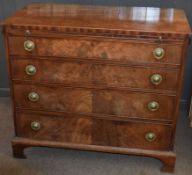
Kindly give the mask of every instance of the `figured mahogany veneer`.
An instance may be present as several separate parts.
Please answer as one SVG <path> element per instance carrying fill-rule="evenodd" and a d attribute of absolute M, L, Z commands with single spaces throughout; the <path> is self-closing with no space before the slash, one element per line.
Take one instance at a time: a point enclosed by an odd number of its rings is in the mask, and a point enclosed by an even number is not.
<path fill-rule="evenodd" d="M 26 37 L 9 37 L 9 41 L 10 55 L 39 56 L 51 56 L 52 60 L 55 57 L 70 57 L 78 59 L 81 58 L 97 59 L 106 60 L 122 61 L 130 63 L 149 63 L 158 62 L 153 56 L 153 50 L 160 47 L 164 49 L 166 53 L 164 57 L 160 62 L 165 63 L 180 64 L 181 60 L 180 60 L 182 52 L 182 44 L 176 44 L 174 43 L 170 44 L 156 43 L 156 44 L 144 41 L 134 41 L 107 39 L 103 40 L 88 38 L 90 39 L 83 39 L 82 37 L 54 38 L 27 37 L 27 39 L 32 40 L 35 44 L 35 49 L 31 52 L 26 52 L 23 48 L 17 46 L 23 46 L 23 44 L 26 39 Z M 158 39 L 154 40 L 154 41 L 158 42 Z M 118 51 L 121 50 L 121 52 Z"/>
<path fill-rule="evenodd" d="M 112 65 L 106 65 L 101 62 L 97 64 L 82 62 L 73 62 L 46 60 L 40 60 L 32 58 L 32 60 L 25 60 L 16 58 L 11 60 L 12 76 L 13 80 L 24 80 L 34 82 L 54 83 L 57 84 L 73 85 L 86 86 L 86 85 L 95 86 L 121 87 L 134 88 L 149 89 L 170 91 L 175 92 L 177 88 L 177 85 L 179 77 L 179 71 L 175 69 L 165 69 L 146 67 L 136 67 Z M 162 77 L 162 82 L 158 85 L 153 84 L 150 79 L 153 74 L 160 74 Z M 26 75 L 26 67 L 29 65 L 33 65 L 36 69 L 36 74 L 32 76 Z"/>
<path fill-rule="evenodd" d="M 171 146 L 170 141 L 172 135 L 171 126 L 167 125 L 154 124 L 138 122 L 127 122 L 96 119 L 88 117 L 78 117 L 58 116 L 42 115 L 26 113 L 22 113 L 18 112 L 16 120 L 17 125 L 16 130 L 19 137 L 24 137 L 39 140 L 58 141 L 63 142 L 83 144 L 92 145 L 120 147 L 139 148 L 157 150 L 169 150 Z M 153 142 L 149 142 L 145 139 L 145 135 L 150 131 L 156 133 L 156 138 Z M 41 125 L 42 129 L 38 131 L 33 131 L 30 126 L 32 121 L 38 121 Z"/>
<path fill-rule="evenodd" d="M 172 116 L 174 111 L 175 102 L 175 98 L 176 97 L 172 96 L 153 94 L 142 93 L 127 91 L 103 90 L 78 88 L 56 87 L 55 86 L 51 87 L 40 86 L 15 84 L 14 87 L 15 100 L 15 104 L 17 108 L 27 108 L 37 110 L 41 110 L 57 111 L 75 113 L 91 113 L 102 114 L 126 117 L 135 118 L 142 118 L 157 119 L 161 120 L 165 119 L 168 120 L 172 120 Z M 155 111 L 149 111 L 147 107 L 149 102 L 156 101 L 160 104 L 159 110 Z M 28 98 L 28 94 L 31 92 L 36 92 L 39 96 L 39 100 L 36 102 L 31 102 Z"/>
<path fill-rule="evenodd" d="M 13 156 L 24 159 L 24 149 L 33 146 L 77 149 L 117 153 L 152 157 L 161 160 L 164 165 L 161 170 L 167 172 L 173 172 L 176 158 L 174 151 L 173 153 L 176 125 L 179 112 L 179 103 L 183 78 L 186 50 L 189 40 L 190 28 L 185 14 L 182 10 L 141 7 L 118 7 L 42 4 L 31 4 L 3 22 L 7 59 L 10 74 L 10 84 L 13 106 L 16 137 L 12 140 Z"/>

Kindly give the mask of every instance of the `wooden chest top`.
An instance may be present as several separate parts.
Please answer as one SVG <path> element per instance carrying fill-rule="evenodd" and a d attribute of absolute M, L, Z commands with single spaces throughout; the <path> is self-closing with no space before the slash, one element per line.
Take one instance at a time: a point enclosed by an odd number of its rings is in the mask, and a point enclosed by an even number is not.
<path fill-rule="evenodd" d="M 145 7 L 120 7 L 98 6 L 73 5 L 51 4 L 31 4 L 26 7 L 18 12 L 13 16 L 4 21 L 4 25 L 14 28 L 23 28 L 30 27 L 30 29 L 52 30 L 59 31 L 63 31 L 71 33 L 108 33 L 121 35 L 128 34 L 134 35 L 143 34 L 143 35 L 150 34 L 174 34 L 180 36 L 188 35 L 191 31 L 187 19 L 183 10 L 175 9 L 165 9 Z"/>

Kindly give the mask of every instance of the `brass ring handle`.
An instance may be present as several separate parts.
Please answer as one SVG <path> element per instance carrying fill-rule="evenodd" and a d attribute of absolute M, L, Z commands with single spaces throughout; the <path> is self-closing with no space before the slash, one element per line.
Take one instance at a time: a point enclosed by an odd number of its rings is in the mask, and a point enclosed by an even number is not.
<path fill-rule="evenodd" d="M 145 139 L 149 142 L 153 142 L 156 138 L 156 134 L 152 132 L 148 132 L 145 136 Z"/>
<path fill-rule="evenodd" d="M 34 42 L 30 40 L 26 40 L 24 43 L 24 49 L 29 52 L 30 52 L 35 49 L 35 43 Z"/>
<path fill-rule="evenodd" d="M 153 55 L 156 60 L 161 60 L 165 55 L 165 50 L 162 48 L 157 48 L 153 50 Z"/>
<path fill-rule="evenodd" d="M 29 75 L 35 75 L 36 73 L 36 67 L 33 65 L 27 65 L 25 69 L 26 74 Z"/>
<path fill-rule="evenodd" d="M 150 79 L 151 83 L 155 85 L 159 85 L 162 81 L 163 80 L 162 75 L 158 74 L 155 74 L 151 75 Z"/>
<path fill-rule="evenodd" d="M 39 101 L 40 96 L 38 96 L 40 95 L 35 92 L 31 92 L 28 94 L 28 98 L 31 102 L 35 102 Z"/>
<path fill-rule="evenodd" d="M 158 110 L 160 106 L 158 102 L 154 101 L 152 101 L 148 103 L 148 110 L 153 112 Z"/>
<path fill-rule="evenodd" d="M 32 122 L 31 123 L 31 128 L 32 130 L 37 131 L 41 129 L 41 125 L 40 122 L 34 121 Z"/>

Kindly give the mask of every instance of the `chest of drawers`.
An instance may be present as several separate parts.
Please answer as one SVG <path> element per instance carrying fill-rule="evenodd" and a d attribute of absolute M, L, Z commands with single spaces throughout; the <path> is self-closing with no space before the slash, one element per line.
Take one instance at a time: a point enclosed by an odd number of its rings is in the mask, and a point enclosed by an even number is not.
<path fill-rule="evenodd" d="M 14 115 L 15 133 L 16 137 L 12 140 L 13 153 L 14 157 L 24 157 L 23 150 L 28 147 L 44 147 L 66 148 L 97 151 L 147 156 L 159 159 L 164 163 L 162 171 L 173 172 L 176 157 L 173 149 L 177 119 L 178 115 L 186 52 L 190 30 L 186 17 L 182 10 L 152 8 L 84 6 L 48 4 L 32 4 L 19 11 L 13 16 L 3 22 L 7 59 L 10 75 L 10 84 Z"/>

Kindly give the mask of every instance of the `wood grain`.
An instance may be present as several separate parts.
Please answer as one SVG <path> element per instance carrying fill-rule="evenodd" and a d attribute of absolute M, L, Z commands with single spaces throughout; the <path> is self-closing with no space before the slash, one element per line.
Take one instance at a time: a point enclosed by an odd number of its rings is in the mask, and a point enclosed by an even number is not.
<path fill-rule="evenodd" d="M 124 147 L 149 149 L 154 150 L 169 150 L 169 147 L 171 135 L 171 126 L 165 126 L 157 124 L 147 124 L 131 122 L 117 122 L 106 120 L 102 120 L 84 117 L 79 118 L 75 117 L 73 118 L 65 116 L 56 117 L 52 116 L 47 116 L 33 115 L 27 114 L 23 113 L 17 114 L 17 132 L 19 137 L 31 138 L 37 140 L 58 141 L 60 142 L 77 143 L 89 145 L 112 146 L 117 147 Z M 38 121 L 42 126 L 39 131 L 33 131 L 30 126 L 30 123 L 34 121 Z M 148 142 L 145 138 L 145 134 L 149 132 L 154 132 L 156 135 L 156 139 L 152 142 Z"/>
<path fill-rule="evenodd" d="M 12 98 L 16 139 L 12 143 L 14 157 L 24 157 L 23 150 L 31 146 L 43 146 L 61 148 L 67 148 L 137 155 L 154 157 L 165 163 L 161 171 L 173 172 L 176 157 L 173 151 L 176 126 L 179 112 L 179 104 L 184 72 L 184 64 L 186 60 L 186 51 L 191 31 L 185 14 L 182 10 L 141 7 L 116 7 L 43 4 L 31 4 L 3 22 L 3 27 L 10 78 L 10 85 Z M 157 72 L 162 75 L 163 79 L 162 83 L 156 87 L 149 82 L 149 76 Z M 159 46 L 165 50 L 165 56 L 160 60 L 155 60 L 152 51 Z M 37 69 L 36 75 L 26 76 L 25 67 L 29 64 L 34 64 Z M 35 44 L 35 49 L 30 52 L 25 51 L 23 45 L 25 40 L 32 40 Z M 160 108 L 154 112 L 148 110 L 147 106 L 150 101 L 159 102 Z M 27 95 L 31 92 L 38 92 L 40 99 L 36 102 L 30 102 Z M 145 135 L 149 132 L 154 132 L 157 137 L 153 142 L 146 142 Z M 32 130 L 30 125 L 33 120 L 41 123 L 41 129 L 37 131 Z"/>
<path fill-rule="evenodd" d="M 14 84 L 15 102 L 17 108 L 25 108 L 37 110 L 61 111 L 65 112 L 82 113 L 91 113 L 112 115 L 122 117 L 140 118 L 159 119 L 159 120 L 163 119 L 172 120 L 172 115 L 174 111 L 175 97 L 171 96 L 152 94 L 123 91 L 121 92 L 113 90 L 99 90 L 79 88 L 61 87 L 50 87 L 30 85 Z M 157 101 L 160 106 L 159 110 L 154 112 L 149 111 L 147 107 L 148 103 L 152 101 Z M 28 94 L 31 92 L 35 92 L 39 94 L 40 98 L 38 102 L 32 102 L 28 100 Z"/>
<path fill-rule="evenodd" d="M 39 83 L 42 82 L 46 83 L 71 85 L 76 86 L 81 86 L 90 85 L 95 86 L 120 87 L 139 88 L 144 89 L 167 90 L 175 92 L 177 87 L 179 70 L 171 70 L 146 67 L 138 67 L 118 66 L 114 66 L 103 64 L 94 64 L 83 62 L 77 62 L 55 61 L 41 60 L 35 59 L 31 60 L 15 59 L 11 59 L 12 73 L 12 79 L 21 81 L 25 80 Z M 152 84 L 150 78 L 154 74 L 160 74 L 164 80 L 158 85 Z M 36 74 L 31 76 L 26 74 L 25 69 L 27 65 L 31 65 L 35 66 L 37 70 Z"/>
<path fill-rule="evenodd" d="M 165 63 L 180 64 L 181 58 L 182 48 L 180 44 L 176 45 L 170 44 L 161 44 L 139 43 L 141 42 L 135 43 L 131 42 L 122 40 L 112 41 L 107 39 L 103 40 L 93 39 L 85 39 L 76 37 L 66 38 L 67 39 L 61 38 L 62 39 L 56 38 L 45 38 L 37 37 L 27 38 L 34 42 L 36 46 L 32 52 L 28 52 L 24 50 L 23 44 L 26 40 L 26 37 L 18 37 L 14 36 L 9 38 L 9 42 L 10 52 L 11 55 L 30 56 L 53 56 L 50 58 L 54 59 L 54 57 L 71 57 L 79 59 L 80 58 L 99 59 L 104 60 L 108 60 L 125 61 L 128 63 L 148 63 L 159 62 Z M 164 49 L 166 54 L 164 58 L 158 61 L 154 58 L 153 54 L 153 50 L 159 47 Z"/>
<path fill-rule="evenodd" d="M 76 33 L 79 31 L 88 32 L 96 30 L 95 34 L 96 33 L 106 33 L 115 30 L 119 30 L 122 34 L 128 30 L 132 35 L 135 34 L 140 35 L 144 33 L 157 34 L 163 34 L 167 33 L 172 34 L 179 36 L 183 36 L 189 34 L 191 31 L 185 14 L 183 10 L 179 9 L 167 9 L 144 7 L 129 7 L 95 6 L 80 5 L 52 4 L 32 4 L 21 10 L 15 15 L 3 22 L 5 25 L 10 26 L 28 27 L 42 30 L 47 29 L 58 31 L 63 31 L 64 28 L 70 29 Z"/>

